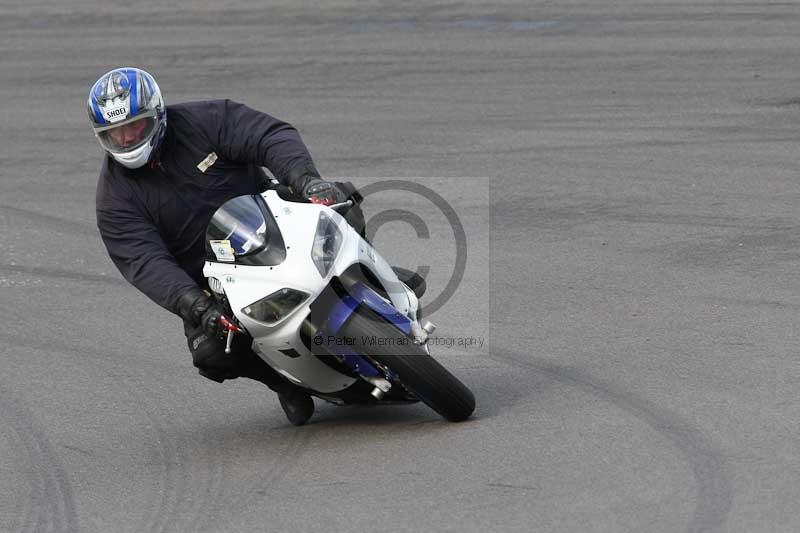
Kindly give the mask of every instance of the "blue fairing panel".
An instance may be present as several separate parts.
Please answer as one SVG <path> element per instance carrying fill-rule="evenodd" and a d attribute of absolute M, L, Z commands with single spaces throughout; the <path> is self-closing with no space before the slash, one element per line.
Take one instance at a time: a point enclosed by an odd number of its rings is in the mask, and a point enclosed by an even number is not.
<path fill-rule="evenodd" d="M 410 319 L 384 300 L 380 295 L 364 284 L 359 282 L 348 289 L 348 294 L 338 301 L 329 314 L 325 329 L 330 334 L 336 334 L 360 304 L 364 304 L 396 327 L 405 334 L 411 334 L 411 323 Z"/>
<path fill-rule="evenodd" d="M 373 366 L 369 361 L 353 350 L 350 346 L 344 345 L 338 345 L 334 342 L 329 342 L 327 348 L 338 360 L 356 373 L 362 376 L 373 377 L 383 377 L 383 373 Z M 323 335 L 321 331 L 318 335 Z"/>
<path fill-rule="evenodd" d="M 342 297 L 335 303 L 328 316 L 325 325 L 318 335 L 326 335 L 335 336 L 341 329 L 359 305 L 365 305 L 388 321 L 405 334 L 409 334 L 411 323 L 409 319 L 389 304 L 374 291 L 362 283 L 357 283 L 348 290 L 348 294 Z M 343 363 L 360 375 L 380 377 L 384 375 L 364 358 L 346 345 L 338 345 L 334 342 L 328 344 L 328 349 Z"/>

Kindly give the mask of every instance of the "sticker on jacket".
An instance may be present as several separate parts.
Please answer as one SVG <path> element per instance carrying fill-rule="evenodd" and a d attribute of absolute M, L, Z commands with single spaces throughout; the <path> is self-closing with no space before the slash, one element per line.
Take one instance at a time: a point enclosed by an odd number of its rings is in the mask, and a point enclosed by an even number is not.
<path fill-rule="evenodd" d="M 209 240 L 210 246 L 218 261 L 225 262 L 235 262 L 234 250 L 231 245 L 229 240 Z"/>
<path fill-rule="evenodd" d="M 210 152 L 206 158 L 197 165 L 197 167 L 201 172 L 205 173 L 207 169 L 213 165 L 217 161 L 218 157 L 215 152 Z"/>

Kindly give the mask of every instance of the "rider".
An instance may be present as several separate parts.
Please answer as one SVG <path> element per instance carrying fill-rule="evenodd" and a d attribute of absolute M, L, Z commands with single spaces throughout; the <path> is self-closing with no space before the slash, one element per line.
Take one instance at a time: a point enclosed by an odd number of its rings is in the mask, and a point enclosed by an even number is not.
<path fill-rule="evenodd" d="M 329 204 L 344 201 L 344 194 L 332 183 L 321 178 L 297 130 L 290 124 L 231 100 L 198 101 L 165 106 L 159 87 L 151 75 L 139 68 L 117 68 L 106 73 L 93 84 L 88 100 L 88 112 L 96 137 L 107 154 L 102 165 L 96 195 L 97 225 L 110 257 L 125 279 L 162 307 L 181 317 L 194 364 L 202 376 L 218 382 L 242 376 L 260 381 L 275 391 L 290 422 L 301 426 L 313 415 L 313 399 L 302 389 L 285 380 L 250 349 L 250 336 L 237 336 L 231 354 L 225 355 L 219 318 L 225 310 L 208 294 L 202 270 L 205 258 L 205 229 L 216 209 L 232 197 L 259 193 L 266 189 L 267 179 L 261 167 L 265 167 L 300 200 Z"/>

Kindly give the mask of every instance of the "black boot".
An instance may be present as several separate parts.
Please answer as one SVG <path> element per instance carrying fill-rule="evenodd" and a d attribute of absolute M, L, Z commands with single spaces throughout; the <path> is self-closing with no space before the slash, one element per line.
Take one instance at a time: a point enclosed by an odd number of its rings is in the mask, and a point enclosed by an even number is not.
<path fill-rule="evenodd" d="M 280 404 L 284 411 L 289 422 L 296 426 L 302 426 L 310 419 L 314 412 L 314 402 L 310 395 L 298 387 L 296 387 L 288 393 L 278 393 Z"/>
<path fill-rule="evenodd" d="M 240 367 L 241 375 L 261 382 L 277 393 L 281 405 L 289 421 L 296 426 L 304 425 L 311 417 L 314 411 L 313 399 L 301 388 L 291 383 L 285 379 L 276 371 L 255 354 L 251 352 L 246 356 L 248 361 Z"/>

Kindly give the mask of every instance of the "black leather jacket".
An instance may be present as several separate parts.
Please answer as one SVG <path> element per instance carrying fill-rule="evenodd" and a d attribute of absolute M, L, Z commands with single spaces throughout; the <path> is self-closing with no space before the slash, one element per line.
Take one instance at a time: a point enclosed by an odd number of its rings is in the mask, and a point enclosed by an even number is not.
<path fill-rule="evenodd" d="M 279 181 L 295 191 L 301 191 L 306 181 L 319 175 L 299 134 L 290 124 L 231 100 L 213 100 L 167 106 L 167 131 L 157 157 L 149 164 L 139 169 L 127 169 L 106 155 L 99 178 L 96 199 L 97 224 L 104 243 L 113 262 L 127 280 L 159 305 L 177 314 L 177 303 L 181 296 L 205 283 L 202 274 L 205 254 L 205 229 L 214 212 L 228 199 L 245 194 L 254 194 L 265 190 L 266 177 L 260 166 L 267 167 Z"/>

